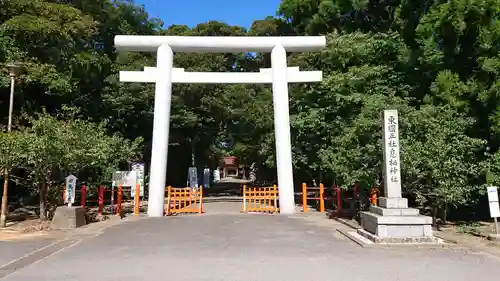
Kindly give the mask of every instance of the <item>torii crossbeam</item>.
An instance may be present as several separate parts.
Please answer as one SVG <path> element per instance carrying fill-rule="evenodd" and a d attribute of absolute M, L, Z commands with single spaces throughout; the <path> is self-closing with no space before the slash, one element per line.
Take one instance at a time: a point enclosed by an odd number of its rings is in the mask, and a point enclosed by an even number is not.
<path fill-rule="evenodd" d="M 155 89 L 153 139 L 149 188 L 148 216 L 153 217 L 163 216 L 164 197 L 167 165 L 172 87 L 172 83 L 203 83 L 212 84 L 216 83 L 229 84 L 235 83 L 248 84 L 272 84 L 276 149 L 276 158 L 278 177 L 280 214 L 293 214 L 295 210 L 294 189 L 290 130 L 288 84 L 293 83 L 318 82 L 322 80 L 322 71 L 300 71 L 298 67 L 287 67 L 287 57 L 286 52 L 318 51 L 326 46 L 326 38 L 322 36 L 284 37 L 195 37 L 169 36 L 119 36 L 115 36 L 115 47 L 120 50 L 143 52 L 157 52 L 157 67 L 145 67 L 143 71 L 120 71 L 120 82 L 131 82 L 155 83 Z M 219 73 L 187 72 L 180 68 L 173 68 L 173 52 L 209 52 L 216 53 L 233 52 L 271 52 L 271 69 L 262 69 L 258 72 L 235 72 Z"/>

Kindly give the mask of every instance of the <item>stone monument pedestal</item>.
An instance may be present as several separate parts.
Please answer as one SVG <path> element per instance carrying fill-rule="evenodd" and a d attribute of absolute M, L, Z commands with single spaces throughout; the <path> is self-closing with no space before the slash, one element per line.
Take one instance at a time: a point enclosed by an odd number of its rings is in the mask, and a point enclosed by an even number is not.
<path fill-rule="evenodd" d="M 392 244 L 403 244 L 440 243 L 440 239 L 433 236 L 432 225 L 432 217 L 420 215 L 418 209 L 408 208 L 408 202 L 406 198 L 385 198 L 383 197 L 379 199 L 379 206 L 371 206 L 369 212 L 362 212 L 361 217 L 361 221 L 362 229 L 358 229 L 357 233 L 375 243 Z"/>
<path fill-rule="evenodd" d="M 51 228 L 56 229 L 72 229 L 77 228 L 86 224 L 85 213 L 85 209 L 79 206 L 73 207 L 63 206 L 59 206 L 61 207 L 57 207 L 53 218 L 51 224 Z"/>

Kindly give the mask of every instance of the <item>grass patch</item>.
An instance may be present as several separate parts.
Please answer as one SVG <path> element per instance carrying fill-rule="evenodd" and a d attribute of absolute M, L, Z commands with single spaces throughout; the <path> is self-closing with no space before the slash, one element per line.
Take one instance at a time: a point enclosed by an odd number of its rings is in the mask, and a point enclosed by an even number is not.
<path fill-rule="evenodd" d="M 481 226 L 482 226 L 480 222 L 461 222 L 457 224 L 457 232 L 463 234 L 467 234 L 476 236 L 480 236 L 481 234 L 481 229 L 480 231 Z"/>

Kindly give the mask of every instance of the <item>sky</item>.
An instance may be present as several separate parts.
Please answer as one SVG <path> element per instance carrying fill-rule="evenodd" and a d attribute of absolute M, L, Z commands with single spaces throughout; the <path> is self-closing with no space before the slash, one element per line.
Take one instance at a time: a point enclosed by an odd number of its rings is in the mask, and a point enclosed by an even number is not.
<path fill-rule="evenodd" d="M 146 10 L 152 18 L 159 18 L 163 20 L 165 24 L 165 28 L 173 24 L 184 24 L 193 27 L 199 23 L 215 20 L 224 22 L 230 25 L 237 25 L 249 28 L 254 20 L 262 19 L 268 16 L 275 16 L 280 2 L 280 0 L 135 0 L 136 4 L 145 6 Z"/>

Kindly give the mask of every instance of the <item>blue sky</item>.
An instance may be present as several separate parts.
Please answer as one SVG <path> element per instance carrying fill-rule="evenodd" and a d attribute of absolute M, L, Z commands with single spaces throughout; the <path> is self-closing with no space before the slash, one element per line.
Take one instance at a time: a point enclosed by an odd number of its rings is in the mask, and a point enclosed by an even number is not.
<path fill-rule="evenodd" d="M 281 0 L 188 0 L 135 0 L 136 4 L 144 5 L 150 16 L 162 19 L 167 27 L 173 24 L 184 24 L 192 27 L 199 23 L 205 22 L 211 20 L 217 20 L 232 25 L 238 25 L 249 28 L 254 20 L 262 19 L 269 15 L 274 16 Z"/>

